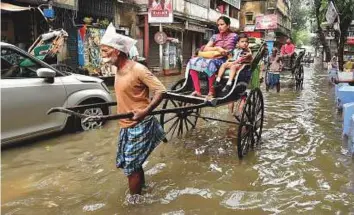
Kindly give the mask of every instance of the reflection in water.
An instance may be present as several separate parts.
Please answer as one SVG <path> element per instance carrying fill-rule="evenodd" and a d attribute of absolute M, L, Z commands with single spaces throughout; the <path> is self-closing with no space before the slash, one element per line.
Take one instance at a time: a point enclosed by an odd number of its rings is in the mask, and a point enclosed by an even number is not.
<path fill-rule="evenodd" d="M 2 151 L 2 214 L 81 214 L 85 213 L 102 214 L 159 214 L 170 215 L 193 214 L 287 214 L 343 214 L 354 213 L 354 169 L 352 159 L 343 154 L 346 149 L 342 147 L 340 117 L 335 114 L 332 90 L 321 73 L 308 68 L 305 72 L 304 90 L 300 93 L 284 87 L 279 94 L 272 92 L 265 93 L 265 126 L 263 136 L 263 145 L 254 152 L 250 152 L 242 162 L 237 158 L 236 143 L 237 127 L 217 122 L 199 121 L 196 129 L 186 135 L 167 144 L 161 144 L 144 165 L 148 184 L 138 205 L 128 205 L 126 199 L 128 192 L 126 179 L 122 172 L 115 169 L 114 162 L 118 129 L 116 122 L 110 122 L 101 130 L 76 134 L 67 134 L 56 138 L 38 141 L 34 144 Z M 230 117 L 226 106 L 215 109 L 202 109 L 203 115 L 226 119 Z M 168 86 L 178 79 L 169 77 Z"/>

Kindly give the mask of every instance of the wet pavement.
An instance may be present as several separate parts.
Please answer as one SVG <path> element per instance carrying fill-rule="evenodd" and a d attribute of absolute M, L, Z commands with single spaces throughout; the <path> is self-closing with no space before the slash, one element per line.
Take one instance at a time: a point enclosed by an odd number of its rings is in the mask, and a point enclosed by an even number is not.
<path fill-rule="evenodd" d="M 140 205 L 128 205 L 125 200 L 128 192 L 126 179 L 121 170 L 115 169 L 115 158 L 118 127 L 116 122 L 109 122 L 103 129 L 75 134 L 66 134 L 34 141 L 34 143 L 3 150 L 2 155 L 1 194 L 2 214 L 150 214 L 178 215 L 185 214 L 354 214 L 354 162 L 347 154 L 341 139 L 341 117 L 336 114 L 332 88 L 326 83 L 325 71 L 316 71 L 312 68 L 305 68 L 304 90 L 300 93 L 284 87 L 278 95 L 275 91 L 264 93 L 265 101 L 265 125 L 263 135 L 263 145 L 255 151 L 250 153 L 241 161 L 237 158 L 236 141 L 237 127 L 218 122 L 198 122 L 197 128 L 182 138 L 176 139 L 167 144 L 161 144 L 153 153 L 144 166 L 148 185 L 148 189 Z M 227 106 L 216 108 L 203 109 L 202 114 L 225 119 L 229 118 Z M 170 85 L 179 77 L 168 77 L 165 85 Z"/>

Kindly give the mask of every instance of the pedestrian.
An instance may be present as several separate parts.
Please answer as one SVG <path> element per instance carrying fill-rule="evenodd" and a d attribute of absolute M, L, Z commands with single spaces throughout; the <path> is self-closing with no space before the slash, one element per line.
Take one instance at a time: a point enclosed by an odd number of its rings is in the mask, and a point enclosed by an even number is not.
<path fill-rule="evenodd" d="M 282 59 L 280 55 L 278 54 L 278 50 L 275 48 L 273 48 L 272 53 L 270 57 L 270 64 L 269 71 L 267 77 L 267 81 L 266 90 L 272 89 L 275 85 L 278 93 L 280 92 L 280 73 L 282 69 L 283 64 L 282 63 Z"/>
<path fill-rule="evenodd" d="M 145 177 L 142 165 L 151 153 L 165 137 L 164 131 L 155 117 L 149 115 L 154 108 L 158 106 L 161 101 L 166 90 L 163 84 L 143 65 L 128 59 L 129 50 L 137 42 L 131 38 L 116 33 L 115 29 L 112 22 L 108 27 L 101 41 L 101 52 L 102 58 L 105 63 L 112 64 L 117 67 L 117 72 L 115 76 L 115 85 L 114 85 L 117 103 L 117 113 L 120 114 L 131 112 L 135 115 L 132 118 L 119 120 L 120 129 L 116 161 L 116 167 L 124 169 L 124 173 L 128 179 L 130 193 L 129 202 L 135 202 L 137 198 L 141 193 L 142 189 L 145 184 Z M 149 100 L 149 92 L 153 92 L 153 98 Z"/>

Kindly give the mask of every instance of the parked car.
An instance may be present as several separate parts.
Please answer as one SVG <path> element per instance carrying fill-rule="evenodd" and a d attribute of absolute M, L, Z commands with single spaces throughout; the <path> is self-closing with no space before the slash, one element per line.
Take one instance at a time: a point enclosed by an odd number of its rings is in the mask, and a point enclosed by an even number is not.
<path fill-rule="evenodd" d="M 65 128 L 72 130 L 89 130 L 101 126 L 103 123 L 83 123 L 83 120 L 58 113 L 49 115 L 45 114 L 50 108 L 61 106 L 66 107 L 87 104 L 107 102 L 112 102 L 113 100 L 107 87 L 101 79 L 57 70 L 53 67 L 34 57 L 28 53 L 12 45 L 1 42 L 1 128 L 1 145 L 23 140 L 37 136 L 63 130 Z M 90 115 L 95 115 L 110 114 L 109 108 L 87 108 L 81 112 Z"/>

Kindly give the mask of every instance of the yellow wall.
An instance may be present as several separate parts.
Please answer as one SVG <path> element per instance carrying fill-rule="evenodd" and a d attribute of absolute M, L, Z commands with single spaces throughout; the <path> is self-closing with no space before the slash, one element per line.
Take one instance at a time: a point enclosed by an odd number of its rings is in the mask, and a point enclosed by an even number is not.
<path fill-rule="evenodd" d="M 254 20 L 257 15 L 265 14 L 265 1 L 252 1 L 248 2 L 245 2 L 242 4 L 240 16 L 240 26 L 242 30 L 246 24 L 246 20 L 245 15 L 247 12 L 253 12 L 254 14 Z"/>

